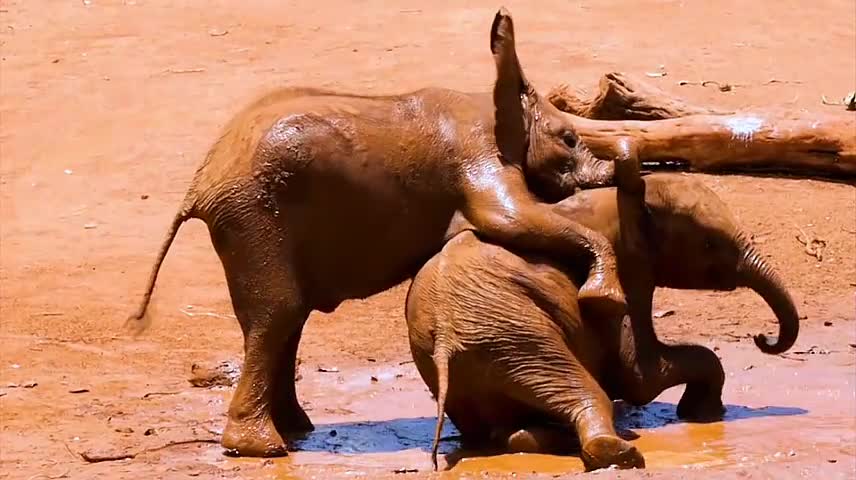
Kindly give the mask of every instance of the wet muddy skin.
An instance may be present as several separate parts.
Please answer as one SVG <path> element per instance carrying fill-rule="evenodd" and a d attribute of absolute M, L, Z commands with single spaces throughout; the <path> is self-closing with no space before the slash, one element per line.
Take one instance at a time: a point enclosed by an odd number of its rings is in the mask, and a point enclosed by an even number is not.
<path fill-rule="evenodd" d="M 406 286 L 310 319 L 301 342 L 299 396 L 317 427 L 288 458 L 267 460 L 226 458 L 216 443 L 189 443 L 153 450 L 179 441 L 219 441 L 232 388 L 191 386 L 191 365 L 240 360 L 242 337 L 232 311 L 222 269 L 201 221 L 186 224 L 166 261 L 154 297 L 151 329 L 137 340 L 120 337 L 120 326 L 136 302 L 158 244 L 193 172 L 224 122 L 245 102 L 270 87 L 299 84 L 367 94 L 393 93 L 435 85 L 466 91 L 485 91 L 495 70 L 487 45 L 488 24 L 499 4 L 486 1 L 432 4 L 422 1 L 308 2 L 191 2 L 181 5 L 165 0 L 61 2 L 6 0 L 0 9 L 0 480 L 153 478 L 344 479 L 576 477 L 583 468 L 578 456 L 484 455 L 463 452 L 448 421 L 442 446 L 444 473 L 431 474 L 429 454 L 436 409 L 410 360 L 402 310 Z M 646 471 L 591 473 L 597 478 L 703 478 L 851 479 L 856 468 L 856 330 L 853 293 L 856 286 L 856 196 L 853 185 L 802 179 L 697 175 L 722 197 L 781 272 L 805 318 L 797 345 L 784 358 L 763 356 L 746 335 L 774 329 L 772 313 L 752 292 L 658 292 L 654 308 L 658 334 L 669 342 L 692 341 L 718 350 L 728 374 L 723 398 L 729 409 L 725 421 L 700 426 L 676 421 L 674 408 L 683 388 L 666 391 L 653 405 L 620 413 L 619 425 L 647 457 Z M 693 103 L 731 109 L 769 105 L 808 110 L 822 108 L 819 97 L 838 98 L 854 88 L 853 0 L 827 0 L 810 8 L 768 0 L 704 2 L 634 1 L 571 2 L 543 0 L 536 9 L 519 2 L 508 2 L 519 28 L 521 60 L 540 90 L 565 82 L 594 92 L 599 76 L 615 69 L 640 77 Z M 795 225 L 826 241 L 822 262 L 806 254 Z M 681 80 L 705 79 L 742 85 L 726 93 L 713 88 L 676 85 Z M 81 455 L 135 457 L 88 464 Z M 644 77 L 662 63 L 668 76 Z"/>

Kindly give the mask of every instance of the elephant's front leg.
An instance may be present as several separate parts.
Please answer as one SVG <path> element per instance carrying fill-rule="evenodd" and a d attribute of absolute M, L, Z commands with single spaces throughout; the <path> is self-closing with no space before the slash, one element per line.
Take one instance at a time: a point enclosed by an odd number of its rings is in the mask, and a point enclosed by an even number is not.
<path fill-rule="evenodd" d="M 480 235 L 515 249 L 536 251 L 554 256 L 558 255 L 570 259 L 588 261 L 590 266 L 588 277 L 577 293 L 580 306 L 595 318 L 617 318 L 626 311 L 627 304 L 621 284 L 618 280 L 614 250 L 603 235 L 554 212 L 548 205 L 536 202 L 528 191 L 523 181 L 508 174 L 484 173 L 479 185 L 472 185 L 467 195 L 467 205 L 463 214 Z"/>
<path fill-rule="evenodd" d="M 722 393 L 725 376 L 721 362 L 715 353 L 706 347 L 699 345 L 662 345 L 663 351 L 661 361 L 663 374 L 662 379 L 664 390 L 676 385 L 686 384 L 685 390 L 677 406 L 677 417 L 687 420 L 699 422 L 717 421 L 721 419 L 725 411 L 722 399 Z"/>
<path fill-rule="evenodd" d="M 625 316 L 622 325 L 620 352 L 621 358 L 621 375 L 614 397 L 618 397 L 638 406 L 648 404 L 667 389 L 677 385 L 686 384 L 686 389 L 678 405 L 677 413 L 680 418 L 696 421 L 713 421 L 721 418 L 724 410 L 721 398 L 725 375 L 721 362 L 714 352 L 700 345 L 665 345 L 656 338 L 650 316 L 640 322 Z"/>

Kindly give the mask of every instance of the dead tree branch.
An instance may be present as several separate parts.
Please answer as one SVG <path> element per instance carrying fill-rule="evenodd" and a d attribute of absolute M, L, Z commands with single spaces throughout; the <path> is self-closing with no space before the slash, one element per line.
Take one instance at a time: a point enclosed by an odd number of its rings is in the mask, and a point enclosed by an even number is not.
<path fill-rule="evenodd" d="M 734 112 L 697 106 L 673 96 L 646 82 L 632 79 L 620 72 L 606 73 L 600 80 L 598 92 L 591 99 L 582 99 L 566 85 L 561 85 L 553 89 L 548 95 L 547 99 L 562 111 L 594 120 L 658 120 L 703 114 L 728 114 Z"/>
<path fill-rule="evenodd" d="M 574 121 L 577 132 L 595 155 L 605 158 L 616 158 L 626 150 L 628 141 L 635 143 L 641 162 L 667 164 L 674 163 L 687 165 L 691 170 L 705 172 L 741 171 L 760 172 L 783 172 L 826 176 L 837 178 L 856 176 L 856 116 L 813 113 L 791 113 L 771 110 L 727 115 L 690 115 L 672 119 L 653 121 L 601 121 L 579 117 Z"/>
<path fill-rule="evenodd" d="M 172 441 L 160 446 L 140 450 L 135 452 L 101 453 L 85 452 L 81 452 L 77 454 L 81 458 L 88 463 L 96 463 L 125 460 L 135 458 L 140 455 L 176 446 L 198 443 L 220 443 L 215 439 L 188 439 L 190 440 Z"/>
<path fill-rule="evenodd" d="M 856 177 L 856 115 L 815 112 L 794 112 L 781 109 L 735 112 L 692 105 L 643 81 L 633 80 L 618 72 L 611 72 L 601 78 L 598 93 L 589 99 L 582 99 L 567 86 L 556 87 L 548 96 L 549 101 L 563 111 L 577 116 L 575 124 L 580 136 L 596 155 L 605 158 L 617 158 L 632 142 L 638 150 L 640 161 L 669 169 L 686 169 L 702 172 L 753 172 L 786 173 L 837 178 Z"/>

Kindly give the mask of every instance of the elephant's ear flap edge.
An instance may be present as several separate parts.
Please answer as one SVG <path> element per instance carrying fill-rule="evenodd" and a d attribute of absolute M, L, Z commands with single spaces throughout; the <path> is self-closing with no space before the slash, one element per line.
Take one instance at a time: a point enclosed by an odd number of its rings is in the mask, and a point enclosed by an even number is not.
<path fill-rule="evenodd" d="M 497 13 L 492 24 L 490 38 L 490 47 L 495 61 L 497 74 L 493 92 L 493 98 L 495 110 L 495 139 L 503 161 L 518 164 L 524 164 L 528 142 L 528 97 L 533 92 L 523 73 L 516 51 L 513 22 L 510 13 L 503 7 Z"/>

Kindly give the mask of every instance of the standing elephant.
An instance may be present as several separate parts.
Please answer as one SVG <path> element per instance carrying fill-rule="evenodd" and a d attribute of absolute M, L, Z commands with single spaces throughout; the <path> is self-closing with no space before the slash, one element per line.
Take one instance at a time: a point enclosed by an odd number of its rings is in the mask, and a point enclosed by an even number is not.
<path fill-rule="evenodd" d="M 762 296 L 776 314 L 779 324 L 779 340 L 756 336 L 756 343 L 764 353 L 782 353 L 797 339 L 799 316 L 790 296 L 776 273 L 751 247 L 722 200 L 698 181 L 682 175 L 650 175 L 641 180 L 636 162 L 620 162 L 616 172 L 617 188 L 583 191 L 553 206 L 557 214 L 577 220 L 604 235 L 614 246 L 618 260 L 619 277 L 628 300 L 629 319 L 582 317 L 574 295 L 584 279 L 584 268 L 535 253 L 518 254 L 467 232 L 459 234 L 418 272 L 408 292 L 406 313 L 411 350 L 419 372 L 438 402 L 438 424 L 432 452 L 434 467 L 445 412 L 467 441 L 496 442 L 513 450 L 543 451 L 574 444 L 568 428 L 576 430 L 587 470 L 614 465 L 625 468 L 645 466 L 642 454 L 615 433 L 611 399 L 623 399 L 638 406 L 649 402 L 668 387 L 687 384 L 676 413 L 682 418 L 704 421 L 721 418 L 724 372 L 716 354 L 700 345 L 665 345 L 655 337 L 651 309 L 654 287 L 727 290 L 749 286 Z"/>
<path fill-rule="evenodd" d="M 302 329 L 310 311 L 332 312 L 345 299 L 365 298 L 408 279 L 455 234 L 452 217 L 463 216 L 480 235 L 509 247 L 547 252 L 590 266 L 588 279 L 579 290 L 579 301 L 594 312 L 622 311 L 627 307 L 614 266 L 614 253 L 606 238 L 537 201 L 562 199 L 578 188 L 611 183 L 614 164 L 595 159 L 574 133 L 571 118 L 543 99 L 526 79 L 517 58 L 511 15 L 500 9 L 494 20 L 489 38 L 497 73 L 493 94 L 471 94 L 432 87 L 402 95 L 369 97 L 305 88 L 282 89 L 260 98 L 231 119 L 199 168 L 159 252 L 140 305 L 128 322 L 139 331 L 145 327 L 145 315 L 160 267 L 181 224 L 192 217 L 204 220 L 225 272 L 233 306 L 244 335 L 245 364 L 231 404 L 222 443 L 229 453 L 247 456 L 286 455 L 286 434 L 310 430 L 314 427 L 297 400 L 294 381 L 294 366 Z"/>

